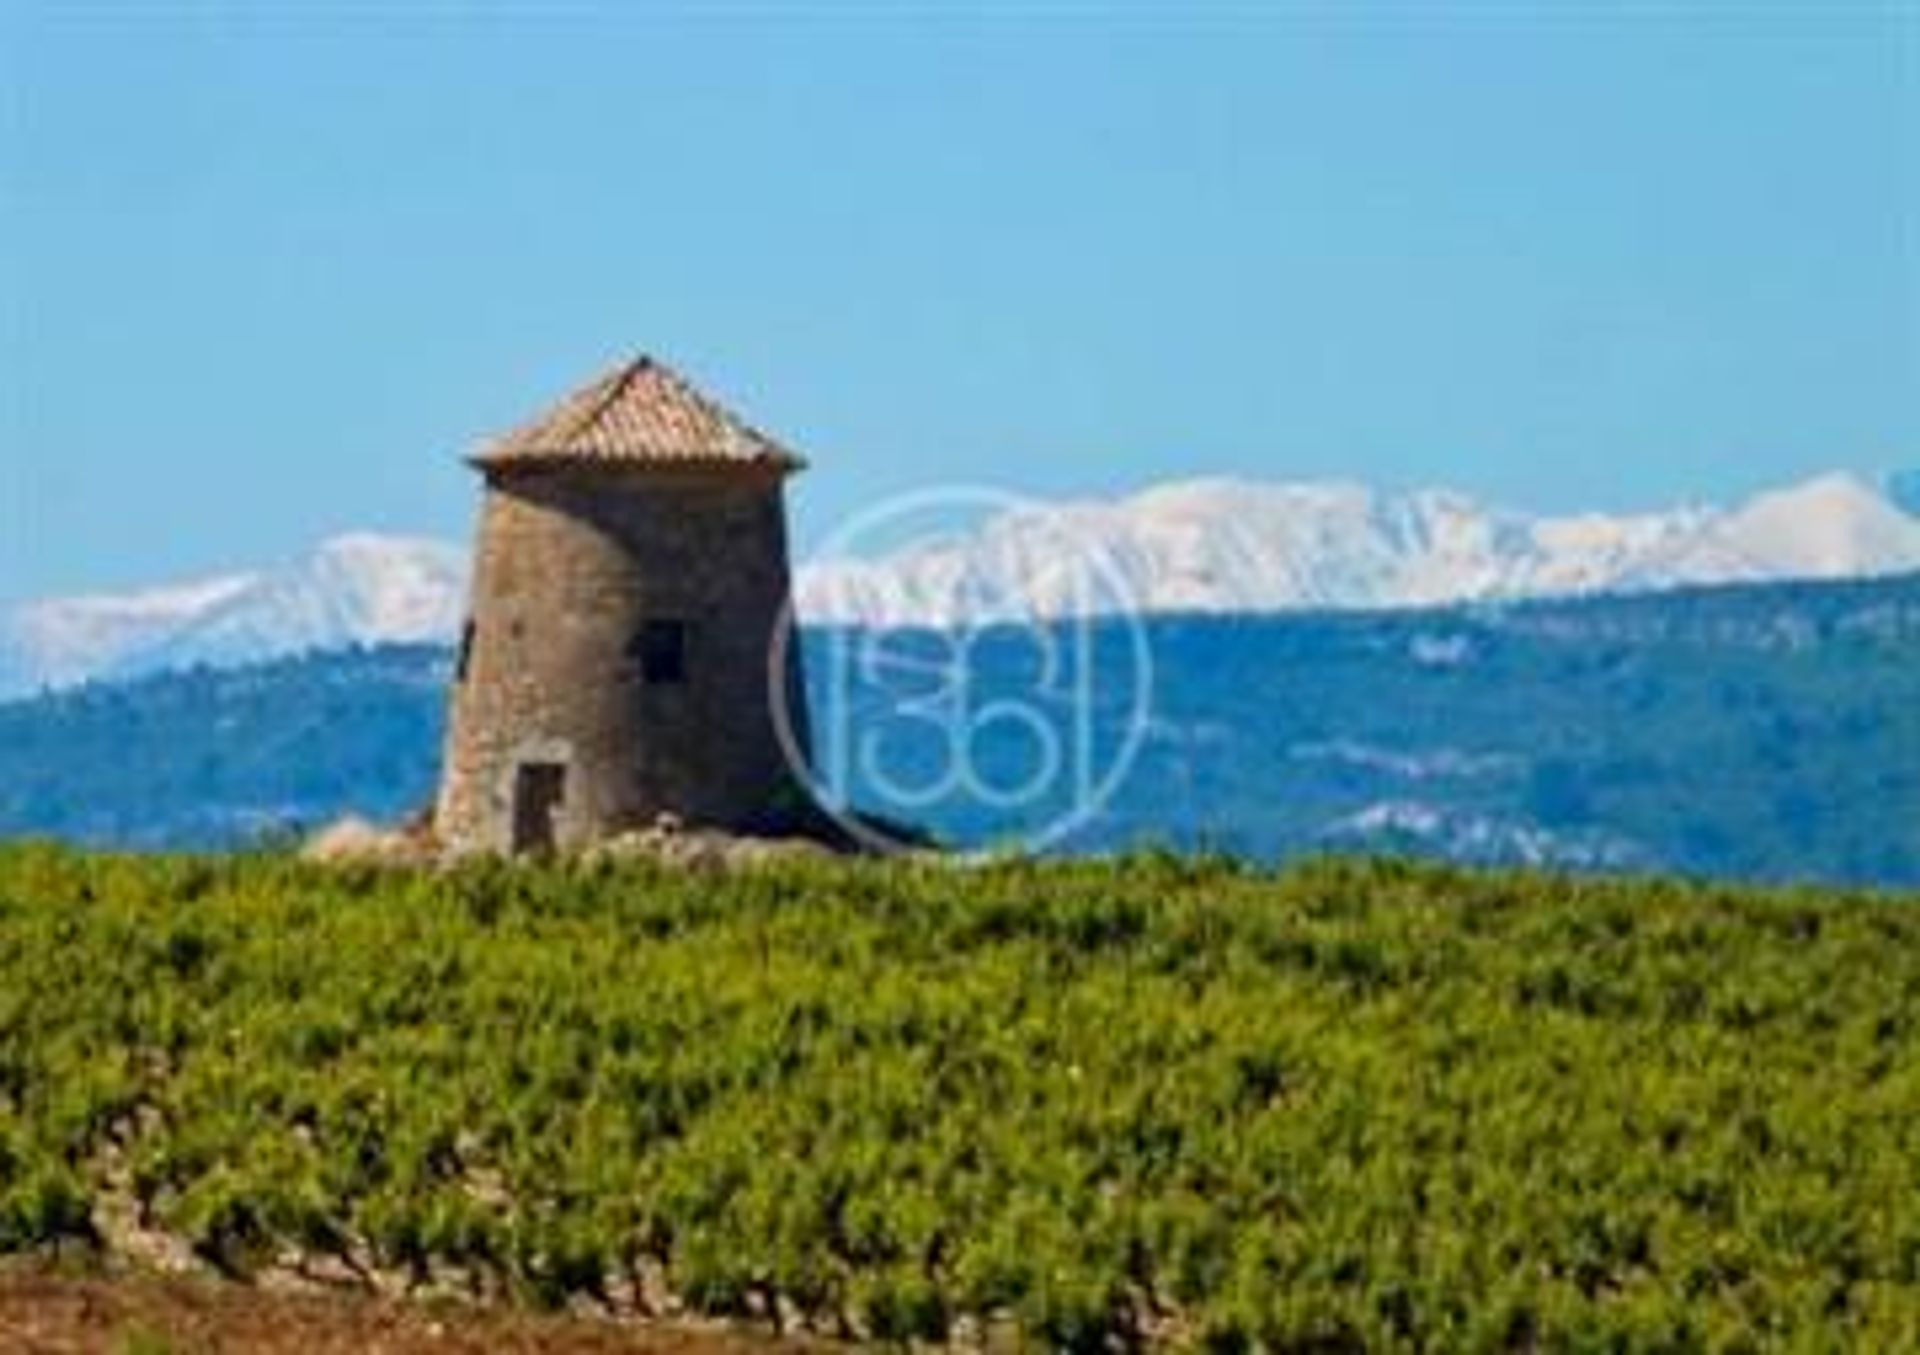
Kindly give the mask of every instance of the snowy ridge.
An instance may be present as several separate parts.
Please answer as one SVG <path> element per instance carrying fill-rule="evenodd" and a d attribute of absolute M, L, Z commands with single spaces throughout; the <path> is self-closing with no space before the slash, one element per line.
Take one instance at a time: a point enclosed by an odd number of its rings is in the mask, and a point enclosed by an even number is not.
<path fill-rule="evenodd" d="M 1830 473 L 1791 488 L 1763 493 L 1730 510 L 1697 506 L 1630 516 L 1541 517 L 1488 508 L 1449 490 L 1387 495 L 1350 482 L 1270 484 L 1214 479 L 1163 485 L 1124 500 L 1069 503 L 1047 511 L 1013 511 L 989 520 L 969 535 L 872 559 L 832 560 L 803 570 L 796 585 L 801 613 L 813 620 L 874 625 L 951 625 L 978 615 L 984 598 L 1003 610 L 1044 617 L 1133 606 L 1149 612 L 1411 607 L 1466 601 L 1656 589 L 1690 584 L 1873 576 L 1920 570 L 1920 522 L 1856 476 Z M 1083 608 L 1062 561 L 1087 555 L 1102 560 L 1101 574 L 1118 581 Z"/>
<path fill-rule="evenodd" d="M 1884 491 L 1841 472 L 1757 496 L 1731 509 L 1695 506 L 1635 515 L 1538 516 L 1490 508 L 1454 491 L 1384 493 L 1349 482 L 1263 483 L 1209 478 L 1165 484 L 1124 499 L 1036 505 L 993 516 L 967 532 L 914 542 L 881 557 L 802 561 L 795 583 L 799 612 L 810 622 L 946 626 L 993 616 L 1051 617 L 1114 610 L 1229 612 L 1426 606 L 1466 601 L 1653 589 L 1700 583 L 1873 576 L 1920 570 L 1920 517 L 1899 507 L 1892 495 L 1914 477 L 1895 477 Z M 32 602 L 0 615 L 0 696 L 199 663 L 231 664 L 358 643 L 450 641 L 465 608 L 468 565 L 460 547 L 425 539 L 355 534 L 336 537 L 285 565 L 137 592 Z M 1105 563 L 1106 585 L 1089 590 L 1074 562 L 1090 551 Z"/>
<path fill-rule="evenodd" d="M 230 665 L 301 652 L 383 642 L 443 641 L 457 630 L 465 601 L 467 561 L 461 549 L 433 540 L 353 534 L 330 539 L 303 557 L 278 567 L 117 595 L 86 596 L 29 603 L 0 618 L 0 694 L 13 694 L 196 664 Z"/>

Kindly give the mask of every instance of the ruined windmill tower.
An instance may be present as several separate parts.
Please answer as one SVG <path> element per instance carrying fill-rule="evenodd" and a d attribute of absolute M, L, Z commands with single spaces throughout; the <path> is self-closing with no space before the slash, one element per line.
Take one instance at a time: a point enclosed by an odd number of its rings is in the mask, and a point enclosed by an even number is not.
<path fill-rule="evenodd" d="M 456 660 L 435 829 L 453 851 L 524 852 L 583 845 L 671 814 L 688 823 L 750 832 L 778 830 L 795 793 L 786 747 L 807 753 L 797 648 L 774 640 L 786 620 L 790 583 L 782 486 L 804 462 L 711 401 L 662 364 L 643 356 L 601 377 L 470 459 L 486 480 L 468 619 Z M 777 705 L 793 719 L 784 746 Z"/>

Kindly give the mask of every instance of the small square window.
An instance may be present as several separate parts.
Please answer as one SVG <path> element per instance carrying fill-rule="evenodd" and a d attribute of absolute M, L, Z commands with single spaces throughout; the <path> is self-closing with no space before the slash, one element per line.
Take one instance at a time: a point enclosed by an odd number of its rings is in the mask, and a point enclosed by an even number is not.
<path fill-rule="evenodd" d="M 643 679 L 650 684 L 677 684 L 686 681 L 687 623 L 680 620 L 654 619 L 643 622 L 628 645 L 628 658 L 638 663 Z"/>

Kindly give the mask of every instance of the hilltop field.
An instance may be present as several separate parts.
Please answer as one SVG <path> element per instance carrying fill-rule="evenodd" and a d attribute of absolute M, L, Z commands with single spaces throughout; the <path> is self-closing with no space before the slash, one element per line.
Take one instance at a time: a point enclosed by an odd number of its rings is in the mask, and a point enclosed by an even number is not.
<path fill-rule="evenodd" d="M 786 862 L 724 875 L 628 866 L 477 866 L 442 874 L 310 866 L 280 855 L 138 858 L 20 845 L 0 850 L 0 1248 L 12 1265 L 190 1270 L 279 1289 L 482 1302 L 508 1326 L 547 1309 L 625 1320 L 727 1316 L 751 1331 L 1100 1347 L 1162 1341 L 1224 1349 L 1917 1349 L 1920 1341 L 1920 897 L 1721 888 L 1344 861 L 1263 872 L 1221 860 L 1144 856 L 1077 865 Z"/>

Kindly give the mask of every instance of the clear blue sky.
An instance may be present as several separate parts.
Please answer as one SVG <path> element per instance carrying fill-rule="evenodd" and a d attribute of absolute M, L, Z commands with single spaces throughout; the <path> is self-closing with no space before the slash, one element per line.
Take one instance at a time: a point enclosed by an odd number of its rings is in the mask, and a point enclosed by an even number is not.
<path fill-rule="evenodd" d="M 474 496 L 457 454 L 629 350 L 654 349 L 815 459 L 795 493 L 803 540 L 876 495 L 955 477 L 1043 493 L 1111 492 L 1201 473 L 1452 484 L 1514 506 L 1619 508 L 1735 493 L 1820 469 L 1920 463 L 1920 22 L 1915 5 L 1819 0 L 1609 11 L 1598 5 L 1206 6 L 1177 10 L 941 6 L 905 20 L 856 2 L 816 10 L 496 10 L 285 4 L 274 18 L 215 8 L 16 4 L 0 16 L 0 599 L 112 586 L 287 556 L 330 531 L 359 527 L 465 535 Z"/>

